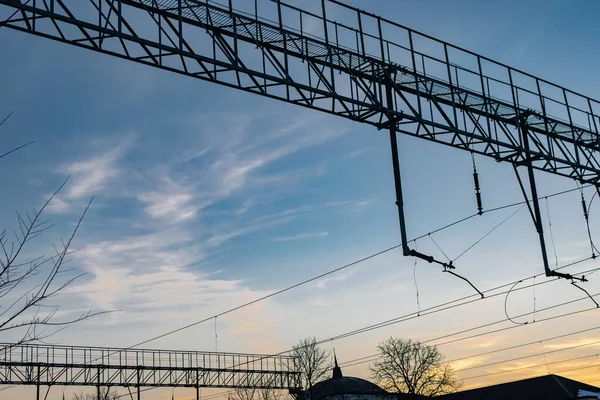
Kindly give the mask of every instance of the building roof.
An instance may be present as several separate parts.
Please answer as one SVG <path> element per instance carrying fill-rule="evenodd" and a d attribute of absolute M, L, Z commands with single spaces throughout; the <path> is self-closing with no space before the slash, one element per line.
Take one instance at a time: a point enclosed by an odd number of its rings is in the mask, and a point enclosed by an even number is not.
<path fill-rule="evenodd" d="M 508 399 L 515 400 L 528 399 L 560 400 L 577 399 L 580 390 L 595 392 L 600 392 L 600 388 L 556 375 L 552 375 L 554 374 L 490 386 L 454 393 L 436 397 L 436 399 L 445 400 L 504 400 Z"/>
<path fill-rule="evenodd" d="M 306 398 L 310 400 L 324 400 L 332 396 L 345 395 L 371 395 L 389 397 L 389 393 L 375 384 L 363 379 L 352 377 L 344 377 L 335 357 L 334 358 L 335 365 L 333 371 L 332 378 L 325 380 L 314 385 L 308 390 Z"/>

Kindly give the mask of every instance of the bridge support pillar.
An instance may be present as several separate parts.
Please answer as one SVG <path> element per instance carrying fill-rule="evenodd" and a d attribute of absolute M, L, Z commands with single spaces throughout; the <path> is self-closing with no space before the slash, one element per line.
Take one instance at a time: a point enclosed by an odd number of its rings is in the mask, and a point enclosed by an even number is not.
<path fill-rule="evenodd" d="M 411 253 L 408 243 L 405 220 L 403 194 L 398 150 L 396 121 L 391 116 L 389 119 L 389 126 L 390 144 L 392 156 L 394 180 L 395 184 L 396 202 L 399 218 L 401 239 L 403 255 L 408 257 Z M 394 105 L 393 88 L 391 82 L 386 84 L 386 93 L 388 108 L 393 109 Z"/>
<path fill-rule="evenodd" d="M 38 364 L 37 369 L 37 375 L 36 394 L 36 400 L 40 400 L 40 382 L 41 378 L 40 371 L 40 367 Z"/>

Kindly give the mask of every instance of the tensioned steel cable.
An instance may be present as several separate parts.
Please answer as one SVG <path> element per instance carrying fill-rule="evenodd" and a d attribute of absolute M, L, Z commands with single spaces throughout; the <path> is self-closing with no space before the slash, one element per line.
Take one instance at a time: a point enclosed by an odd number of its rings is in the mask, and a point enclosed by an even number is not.
<path fill-rule="evenodd" d="M 128 350 L 173 334 L 212 320 L 217 317 L 231 313 L 238 310 L 265 300 L 322 278 L 384 254 L 401 247 L 400 245 L 393 246 L 337 268 L 287 287 L 267 295 L 214 315 L 194 322 L 181 327 L 142 341 L 121 350 Z M 465 221 L 480 214 L 475 214 L 472 216 L 461 219 L 431 232 L 411 240 L 411 242 L 440 231 Z M 526 200 L 504 206 L 498 207 L 485 211 L 487 213 L 501 210 L 507 208 L 525 204 Z M 577 188 L 554 193 L 540 198 L 557 196 L 572 192 L 579 189 Z M 563 267 L 565 268 L 575 264 L 569 264 Z M 593 186 L 588 185 L 583 188 Z"/>

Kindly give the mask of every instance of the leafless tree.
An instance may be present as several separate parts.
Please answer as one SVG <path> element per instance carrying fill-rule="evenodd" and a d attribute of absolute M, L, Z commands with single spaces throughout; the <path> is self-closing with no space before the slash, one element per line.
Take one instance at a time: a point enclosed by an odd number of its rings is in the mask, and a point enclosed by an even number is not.
<path fill-rule="evenodd" d="M 102 387 L 100 390 L 100 398 L 98 399 L 97 393 L 92 394 L 88 393 L 87 394 L 81 393 L 77 393 L 72 395 L 72 400 L 117 400 L 121 397 L 118 392 L 114 390 L 109 387 Z"/>
<path fill-rule="evenodd" d="M 444 357 L 436 347 L 423 344 L 417 341 L 407 340 L 393 337 L 377 345 L 381 357 L 370 366 L 372 377 L 381 387 L 391 392 L 414 394 L 426 396 L 435 396 L 456 391 L 462 384 L 455 376 L 454 372 L 448 363 L 444 363 Z"/>
<path fill-rule="evenodd" d="M 332 366 L 330 351 L 321 348 L 317 343 L 316 338 L 311 337 L 300 340 L 293 348 L 292 355 L 297 358 L 298 366 L 298 370 L 301 372 L 302 388 L 307 389 L 311 387 L 315 384 L 327 378 Z"/>
<path fill-rule="evenodd" d="M 287 392 L 283 390 L 275 389 L 271 389 L 257 388 L 252 387 L 248 388 L 237 388 L 230 392 L 228 396 L 228 400 L 282 400 L 288 397 Z"/>
<path fill-rule="evenodd" d="M 67 183 L 68 177 L 63 183 L 44 203 L 40 209 L 16 214 L 16 224 L 12 228 L 0 226 L 0 334 L 10 331 L 18 333 L 17 344 L 44 340 L 67 326 L 91 317 L 100 313 L 86 312 L 69 317 L 60 318 L 57 314 L 59 307 L 49 303 L 82 275 L 73 275 L 67 267 L 68 257 L 72 252 L 71 247 L 74 238 L 91 204 L 91 199 L 66 241 L 62 240 L 59 245 L 54 245 L 52 255 L 33 255 L 32 242 L 39 238 L 53 227 L 44 214 L 49 205 Z M 0 160 L 7 155 L 27 145 L 25 144 L 0 155 Z M 0 123 L 0 127 L 7 120 L 5 119 Z"/>

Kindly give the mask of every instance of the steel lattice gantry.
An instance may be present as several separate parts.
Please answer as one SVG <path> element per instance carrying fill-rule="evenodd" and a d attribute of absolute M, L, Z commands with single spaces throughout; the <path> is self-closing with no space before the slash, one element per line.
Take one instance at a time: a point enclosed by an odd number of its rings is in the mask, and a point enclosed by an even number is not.
<path fill-rule="evenodd" d="M 390 131 L 396 187 L 404 254 L 423 256 L 407 247 L 396 133 L 403 133 L 489 157 L 527 168 L 533 207 L 530 211 L 539 234 L 543 253 L 545 248 L 533 169 L 568 177 L 579 182 L 600 185 L 598 151 L 600 147 L 600 103 L 562 87 L 369 13 L 347 6 L 336 0 L 288 1 L 266 0 L 0 0 L 0 25 L 85 48 L 344 117 Z M 327 15 L 334 12 L 339 21 L 330 20 Z M 546 273 L 551 273 L 544 253 Z M 524 195 L 528 195 L 519 176 Z"/>
<path fill-rule="evenodd" d="M 0 384 L 44 385 L 111 386 L 134 387 L 174 387 L 253 388 L 285 389 L 293 392 L 298 390 L 300 377 L 294 357 L 228 353 L 184 351 L 66 346 L 0 344 Z"/>

